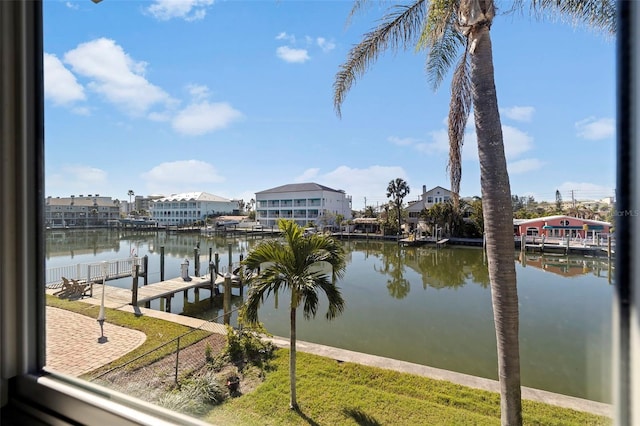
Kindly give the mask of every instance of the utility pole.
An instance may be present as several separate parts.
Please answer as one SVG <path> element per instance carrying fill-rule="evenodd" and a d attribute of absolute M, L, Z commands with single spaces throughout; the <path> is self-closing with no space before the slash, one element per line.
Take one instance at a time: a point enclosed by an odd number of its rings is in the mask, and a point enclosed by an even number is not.
<path fill-rule="evenodd" d="M 572 206 L 575 210 L 576 204 L 576 202 L 574 196 L 574 190 L 571 190 Z"/>

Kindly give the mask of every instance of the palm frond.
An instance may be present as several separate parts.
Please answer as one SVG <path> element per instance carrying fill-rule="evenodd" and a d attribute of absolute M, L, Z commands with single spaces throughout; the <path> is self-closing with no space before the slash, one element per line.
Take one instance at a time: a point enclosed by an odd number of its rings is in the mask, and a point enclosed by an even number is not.
<path fill-rule="evenodd" d="M 470 63 L 469 56 L 466 48 L 454 72 L 451 85 L 451 97 L 448 120 L 449 152 L 449 161 L 447 167 L 450 173 L 451 189 L 454 195 L 454 204 L 457 206 L 462 174 L 462 166 L 461 161 L 465 130 L 472 103 L 472 89 Z"/>
<path fill-rule="evenodd" d="M 362 11 L 366 8 L 370 6 L 371 1 L 367 0 L 354 0 L 354 3 L 349 13 L 345 26 L 348 27 L 355 15 Z M 381 0 L 375 3 L 382 3 L 386 2 L 386 0 Z"/>
<path fill-rule="evenodd" d="M 430 49 L 436 41 L 442 37 L 449 26 L 454 22 L 458 5 L 458 0 L 440 0 L 438 1 L 430 1 L 425 24 L 416 47 L 417 50 Z"/>
<path fill-rule="evenodd" d="M 338 116 L 341 117 L 341 107 L 347 93 L 358 78 L 364 74 L 371 64 L 375 62 L 383 51 L 390 48 L 394 51 L 401 47 L 406 48 L 413 45 L 420 33 L 420 29 L 423 24 L 426 11 L 425 2 L 428 0 L 419 0 L 408 6 L 394 6 L 392 11 L 382 18 L 382 22 L 372 31 L 366 34 L 363 40 L 349 51 L 346 62 L 342 64 L 334 82 L 334 107 Z"/>
<path fill-rule="evenodd" d="M 291 293 L 291 308 L 295 309 L 304 302 L 304 315 L 307 320 L 316 315 L 318 304 L 318 289 L 328 294 L 330 304 L 328 316 L 332 317 L 341 311 L 344 303 L 333 282 L 344 273 L 346 266 L 344 250 L 334 239 L 321 235 L 304 236 L 301 227 L 294 222 L 282 220 L 279 224 L 285 241 L 269 240 L 260 243 L 250 251 L 243 263 L 247 268 L 254 270 L 260 268 L 260 273 L 252 275 L 248 283 L 249 289 L 244 309 L 244 315 L 248 322 L 253 323 L 258 322 L 258 310 L 260 306 L 269 295 L 277 293 L 281 290 L 288 289 Z M 331 265 L 333 281 L 329 277 L 327 271 L 317 268 L 322 262 Z M 335 299 L 339 306 L 330 306 Z"/>
<path fill-rule="evenodd" d="M 325 315 L 326 319 L 330 320 L 336 317 L 344 311 L 345 302 L 341 295 L 340 288 L 334 284 L 327 281 L 324 281 L 319 284 L 319 286 L 325 294 L 329 303 L 328 302 L 328 306 L 327 311 Z"/>
<path fill-rule="evenodd" d="M 436 40 L 429 50 L 426 62 L 426 72 L 433 89 L 437 90 L 454 62 L 459 56 L 460 47 L 464 45 L 466 39 L 453 25 L 449 25 L 446 29 L 442 36 Z"/>
<path fill-rule="evenodd" d="M 534 15 L 538 18 L 548 17 L 553 20 L 559 20 L 566 19 L 570 20 L 573 25 L 585 24 L 589 27 L 602 30 L 612 35 L 616 33 L 617 29 L 617 19 L 616 2 L 613 0 L 532 0 L 530 6 Z M 524 6 L 524 0 L 517 0 L 513 7 L 522 9 Z"/>
<path fill-rule="evenodd" d="M 427 50 L 426 72 L 432 84 L 433 90 L 437 89 L 458 56 L 459 47 L 463 44 L 464 39 L 456 29 L 455 26 L 457 13 L 458 1 L 454 0 L 430 1 L 425 24 L 424 24 L 420 38 L 416 45 L 416 51 Z"/>
<path fill-rule="evenodd" d="M 249 290 L 243 311 L 245 318 L 250 324 L 254 324 L 258 322 L 258 311 L 260 306 L 270 294 L 279 292 L 281 287 L 284 283 L 280 278 L 270 279 L 270 274 L 267 272 L 259 276 L 262 278 L 255 279 L 250 283 Z"/>

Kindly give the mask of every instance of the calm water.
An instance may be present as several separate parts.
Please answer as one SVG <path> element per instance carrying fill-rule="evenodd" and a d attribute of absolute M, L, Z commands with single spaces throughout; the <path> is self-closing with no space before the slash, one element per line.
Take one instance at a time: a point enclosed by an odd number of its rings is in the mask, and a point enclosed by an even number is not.
<path fill-rule="evenodd" d="M 488 275 L 482 250 L 475 248 L 401 248 L 393 243 L 351 240 L 344 243 L 348 256 L 347 272 L 339 284 L 346 302 L 346 309 L 340 317 L 330 322 L 324 319 L 324 304 L 320 307 L 316 321 L 298 321 L 298 339 L 384 356 L 483 377 L 496 379 L 496 350 Z M 558 256 L 527 255 L 524 259 L 515 251 L 520 305 L 522 384 L 526 386 L 599 401 L 610 402 L 612 287 L 607 259 Z M 102 230 L 84 231 L 51 231 L 47 233 L 47 267 L 88 263 L 128 257 L 132 253 L 140 256 L 149 255 L 150 283 L 160 279 L 160 247 L 165 246 L 165 279 L 180 276 L 180 262 L 189 257 L 192 267 L 194 248 L 199 241 L 204 260 L 210 248 L 219 253 L 222 265 L 228 264 L 228 245 L 232 246 L 232 261 L 237 262 L 241 253 L 245 255 L 261 239 L 205 238 L 198 235 L 153 233 L 136 234 Z M 260 311 L 260 319 L 273 335 L 288 336 L 287 295 L 281 294 L 279 300 L 269 299 Z M 208 302 L 195 303 L 192 293 L 186 304 L 179 296 L 172 301 L 172 312 L 209 319 L 223 315 L 220 306 L 210 308 Z M 128 288 L 132 280 L 124 279 L 109 283 Z M 243 301 L 237 296 L 233 303 L 238 307 Z M 200 299 L 206 298 L 207 292 L 201 290 Z M 160 309 L 159 301 L 151 308 Z"/>

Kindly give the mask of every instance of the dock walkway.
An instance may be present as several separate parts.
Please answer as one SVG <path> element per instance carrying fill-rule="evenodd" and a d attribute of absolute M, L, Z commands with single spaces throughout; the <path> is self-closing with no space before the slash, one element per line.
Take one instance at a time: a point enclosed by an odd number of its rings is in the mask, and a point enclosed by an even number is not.
<path fill-rule="evenodd" d="M 170 310 L 170 300 L 177 294 L 183 292 L 186 297 L 186 292 L 192 289 L 198 290 L 202 288 L 214 291 L 212 288 L 209 275 L 204 277 L 191 277 L 186 281 L 180 277 L 175 278 L 147 285 L 142 285 L 137 288 L 137 299 L 135 299 L 134 291 L 130 288 L 125 288 L 102 284 L 93 283 L 90 295 L 86 296 L 77 296 L 83 300 L 92 299 L 100 303 L 104 293 L 105 306 L 111 308 L 118 309 L 127 305 L 144 306 L 154 300 L 159 299 L 165 299 L 167 303 L 167 310 Z M 218 276 L 213 287 L 214 289 L 221 285 L 224 285 L 224 278 Z M 232 288 L 242 288 L 238 280 L 232 280 Z M 58 290 L 55 288 L 47 288 L 47 294 L 55 294 Z"/>

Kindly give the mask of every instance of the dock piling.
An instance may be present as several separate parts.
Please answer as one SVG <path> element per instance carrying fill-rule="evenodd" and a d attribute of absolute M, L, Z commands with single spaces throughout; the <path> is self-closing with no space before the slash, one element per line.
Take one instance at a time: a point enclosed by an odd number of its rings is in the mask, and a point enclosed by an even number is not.
<path fill-rule="evenodd" d="M 139 265 L 135 265 L 132 283 L 132 300 L 131 304 L 134 306 L 137 306 L 138 294 L 138 281 Z"/>
<path fill-rule="evenodd" d="M 143 285 L 148 285 L 148 255 L 145 255 L 143 258 L 143 268 L 144 272 L 143 279 Z"/>
<path fill-rule="evenodd" d="M 160 280 L 161 282 L 165 280 L 164 277 L 165 274 L 164 273 L 165 268 L 164 265 L 165 265 L 164 256 L 165 247 L 161 245 L 160 250 Z"/>
<path fill-rule="evenodd" d="M 225 274 L 224 285 L 223 310 L 224 312 L 224 325 L 230 325 L 231 290 L 231 274 L 232 273 L 228 272 Z"/>
<path fill-rule="evenodd" d="M 200 268 L 199 251 L 198 247 L 194 248 L 194 274 L 197 278 L 198 277 L 200 276 L 199 272 Z"/>

